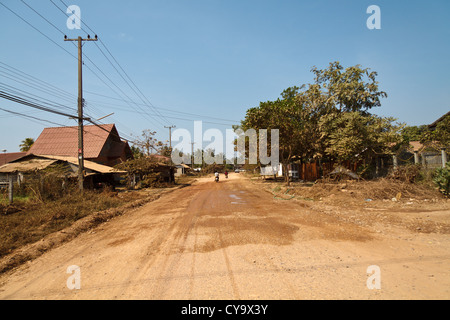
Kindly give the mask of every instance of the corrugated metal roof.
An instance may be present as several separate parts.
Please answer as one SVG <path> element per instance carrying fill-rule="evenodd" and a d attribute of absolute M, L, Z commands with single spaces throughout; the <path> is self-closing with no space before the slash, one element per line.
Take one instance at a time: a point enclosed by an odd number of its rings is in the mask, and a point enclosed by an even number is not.
<path fill-rule="evenodd" d="M 55 163 L 59 161 L 65 162 L 69 163 L 78 167 L 78 158 L 74 157 L 61 156 L 45 155 L 29 155 L 23 159 L 19 159 L 14 162 L 9 163 L 4 165 L 0 167 L 0 173 L 27 172 L 42 170 Z M 122 171 L 116 170 L 114 168 L 86 160 L 84 160 L 84 165 L 85 169 L 99 173 L 105 174 L 108 173 L 126 173 L 126 171 Z"/>
<path fill-rule="evenodd" d="M 87 169 L 101 173 L 125 173 L 125 171 L 118 171 L 111 167 L 95 163 L 95 162 L 84 160 L 84 167 Z M 56 160 L 65 161 L 77 166 L 78 166 L 78 158 L 76 157 L 59 156 L 47 155 L 37 155 L 35 156 L 42 157 L 43 157 Z"/>
<path fill-rule="evenodd" d="M 28 160 L 22 161 L 9 163 L 4 165 L 0 167 L 0 173 L 26 172 L 29 172 L 38 170 L 42 170 L 58 161 L 55 159 L 30 159 L 32 160 Z"/>

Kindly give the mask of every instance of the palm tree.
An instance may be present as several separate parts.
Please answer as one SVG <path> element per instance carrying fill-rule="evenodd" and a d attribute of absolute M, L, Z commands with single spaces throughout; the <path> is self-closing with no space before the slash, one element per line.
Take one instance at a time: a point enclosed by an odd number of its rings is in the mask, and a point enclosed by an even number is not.
<path fill-rule="evenodd" d="M 29 151 L 29 150 L 34 143 L 34 139 L 30 138 L 27 138 L 23 140 L 19 146 L 21 152 L 25 152 Z"/>

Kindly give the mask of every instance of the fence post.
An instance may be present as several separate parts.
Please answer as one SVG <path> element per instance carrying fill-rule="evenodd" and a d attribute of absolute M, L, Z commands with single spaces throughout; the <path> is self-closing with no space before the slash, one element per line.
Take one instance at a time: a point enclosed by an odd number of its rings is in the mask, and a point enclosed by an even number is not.
<path fill-rule="evenodd" d="M 394 169 L 397 169 L 398 165 L 397 156 L 395 155 L 393 155 L 393 163 Z"/>
<path fill-rule="evenodd" d="M 442 161 L 442 167 L 445 168 L 447 162 L 446 149 L 444 148 L 441 149 Z"/>
<path fill-rule="evenodd" d="M 13 175 L 10 175 L 8 176 L 9 180 L 9 202 L 12 203 L 13 203 Z"/>
<path fill-rule="evenodd" d="M 419 164 L 419 156 L 418 151 L 414 151 L 414 162 L 415 164 Z"/>

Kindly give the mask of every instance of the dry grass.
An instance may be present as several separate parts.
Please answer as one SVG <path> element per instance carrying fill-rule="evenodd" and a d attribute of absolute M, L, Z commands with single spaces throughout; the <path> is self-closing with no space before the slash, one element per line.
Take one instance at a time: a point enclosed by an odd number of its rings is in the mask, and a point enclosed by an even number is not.
<path fill-rule="evenodd" d="M 106 191 L 101 192 L 89 191 L 85 191 L 83 195 L 77 191 L 54 201 L 48 201 L 44 202 L 33 199 L 15 201 L 11 206 L 4 200 L 0 202 L 0 258 L 23 246 L 37 241 L 49 234 L 63 229 L 71 225 L 76 221 L 85 217 L 93 213 L 117 207 L 121 205 L 144 197 L 145 195 L 137 192 L 121 193 Z"/>
<path fill-rule="evenodd" d="M 331 197 L 337 200 L 349 201 L 353 200 L 357 201 L 374 200 L 390 200 L 399 196 L 403 199 L 413 199 L 417 200 L 434 199 L 446 199 L 435 187 L 430 184 L 424 183 L 412 183 L 400 180 L 384 178 L 379 180 L 369 181 L 357 181 L 351 180 L 338 182 L 326 181 L 315 183 L 292 183 L 288 187 L 284 182 L 278 181 L 277 182 L 268 180 L 261 183 L 270 191 L 275 195 L 289 199 L 293 196 L 298 199 L 311 200 L 319 200 Z"/>
<path fill-rule="evenodd" d="M 441 198 L 443 198 L 441 194 L 436 190 L 425 184 L 417 184 L 388 179 L 381 179 L 374 181 L 361 181 L 355 182 L 351 181 L 339 183 L 319 183 L 314 185 L 307 190 L 302 189 L 302 193 L 306 193 L 311 197 L 316 199 L 322 197 L 332 194 L 345 194 L 357 200 L 364 200 L 368 199 L 377 200 L 389 200 L 400 195 L 404 198 L 412 198 L 418 200 Z"/>

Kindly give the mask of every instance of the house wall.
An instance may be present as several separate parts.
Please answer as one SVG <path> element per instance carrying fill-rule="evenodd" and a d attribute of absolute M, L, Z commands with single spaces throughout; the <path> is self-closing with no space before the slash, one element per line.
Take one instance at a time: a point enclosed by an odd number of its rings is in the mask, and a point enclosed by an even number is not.
<path fill-rule="evenodd" d="M 298 179 L 308 181 L 314 181 L 318 179 L 327 174 L 331 173 L 335 165 L 335 162 L 325 163 L 321 164 L 313 162 L 314 163 L 305 163 L 299 164 L 295 163 L 288 165 L 289 177 L 294 179 Z M 283 168 L 280 163 L 278 168 L 270 168 L 272 167 L 261 168 L 261 175 L 268 176 L 273 176 L 275 171 L 278 177 L 283 177 Z M 352 163 L 349 161 L 343 162 L 343 166 L 352 171 L 356 171 L 357 167 L 357 163 Z"/>

